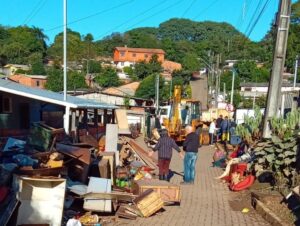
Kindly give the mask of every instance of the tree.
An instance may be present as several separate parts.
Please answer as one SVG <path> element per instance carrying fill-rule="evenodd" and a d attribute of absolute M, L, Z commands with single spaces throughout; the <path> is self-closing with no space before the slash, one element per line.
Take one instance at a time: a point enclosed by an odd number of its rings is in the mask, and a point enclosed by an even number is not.
<path fill-rule="evenodd" d="M 133 68 L 131 67 L 124 67 L 123 69 L 124 73 L 128 75 L 132 82 L 133 81 L 137 81 L 138 79 L 138 78 L 135 74 L 135 72 Z"/>
<path fill-rule="evenodd" d="M 35 27 L 31 28 L 24 26 L 17 26 L 19 27 L 6 28 L 0 27 L 0 55 L 2 55 L 6 58 L 8 62 L 13 63 L 24 64 L 28 64 L 28 59 L 32 54 L 39 53 L 44 58 L 46 51 L 46 42 L 45 44 L 46 37 L 43 33 L 41 29 Z"/>
<path fill-rule="evenodd" d="M 110 67 L 107 68 L 103 69 L 102 72 L 95 77 L 95 81 L 102 87 L 115 87 L 120 85 L 121 83 L 118 76 L 116 70 Z"/>
<path fill-rule="evenodd" d="M 63 89 L 63 75 L 62 70 L 53 68 L 52 68 L 47 72 L 48 76 L 47 77 L 47 81 L 45 85 L 45 88 L 52 91 L 57 92 L 62 91 Z"/>
<path fill-rule="evenodd" d="M 162 68 L 160 62 L 158 62 L 157 57 L 157 55 L 152 55 L 152 56 L 148 63 L 144 61 L 140 62 L 136 64 L 135 63 L 134 69 L 134 73 L 139 79 L 143 79 L 149 75 L 156 73 L 160 73 L 162 70 Z"/>
<path fill-rule="evenodd" d="M 221 75 L 220 80 L 220 84 L 221 88 L 225 82 L 226 92 L 230 92 L 231 91 L 232 83 L 232 72 L 230 71 L 226 71 L 222 74 Z M 234 86 L 234 90 L 239 90 L 240 88 L 240 80 L 241 80 L 240 76 L 236 74 L 235 77 Z"/>
<path fill-rule="evenodd" d="M 150 99 L 154 99 L 155 97 L 155 90 L 156 78 L 157 74 L 153 74 L 146 77 L 146 78 L 142 80 L 137 90 L 136 91 L 135 96 L 141 98 Z M 159 88 L 160 92 L 159 93 L 159 97 L 160 101 L 163 101 L 168 99 L 169 87 L 167 86 L 165 86 L 165 82 L 163 78 L 160 75 L 159 84 Z"/>
<path fill-rule="evenodd" d="M 62 91 L 64 82 L 63 81 L 63 71 L 60 69 L 51 68 L 48 71 L 47 81 L 45 87 L 47 89 L 56 92 Z M 85 76 L 82 74 L 78 72 L 74 71 L 68 71 L 67 76 L 67 89 L 70 90 L 74 90 L 82 88 L 87 88 L 87 85 L 85 81 Z"/>
<path fill-rule="evenodd" d="M 67 32 L 68 33 L 67 38 L 68 45 L 67 46 L 67 59 L 70 61 L 79 61 L 83 58 L 84 54 L 84 46 L 80 33 L 68 29 Z M 55 36 L 54 43 L 49 47 L 48 52 L 48 54 L 51 58 L 56 59 L 62 61 L 63 57 L 63 34 L 62 32 Z"/>
<path fill-rule="evenodd" d="M 100 62 L 94 61 L 96 60 L 88 60 L 88 61 L 86 60 L 83 65 L 83 70 L 84 72 L 93 73 L 100 73 L 102 69 Z M 88 70 L 87 67 L 87 63 L 88 65 Z"/>
<path fill-rule="evenodd" d="M 32 54 L 29 58 L 29 62 L 31 65 L 31 69 L 29 73 L 33 75 L 46 75 L 46 70 L 45 70 L 42 58 L 42 55 L 38 53 L 36 53 Z"/>
<path fill-rule="evenodd" d="M 175 86 L 174 80 L 181 81 L 179 82 L 183 84 L 181 85 L 188 85 L 190 81 L 192 74 L 190 71 L 186 70 L 176 70 L 172 72 L 173 85 L 174 84 Z"/>
<path fill-rule="evenodd" d="M 86 88 L 88 87 L 86 83 L 84 74 L 74 71 L 69 71 L 68 75 L 67 84 L 68 90 L 74 90 L 82 88 Z"/>
<path fill-rule="evenodd" d="M 200 68 L 200 63 L 196 54 L 191 53 L 187 53 L 189 54 L 186 54 L 182 61 L 183 67 L 185 70 L 194 71 L 198 71 Z"/>

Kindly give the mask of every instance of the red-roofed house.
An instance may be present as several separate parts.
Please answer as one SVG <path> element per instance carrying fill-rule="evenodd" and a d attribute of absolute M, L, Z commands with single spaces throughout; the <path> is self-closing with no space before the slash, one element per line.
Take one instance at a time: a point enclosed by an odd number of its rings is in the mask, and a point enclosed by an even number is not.
<path fill-rule="evenodd" d="M 158 49 L 138 48 L 129 48 L 125 46 L 126 47 L 116 47 L 114 50 L 114 62 L 118 68 L 122 69 L 123 67 L 130 66 L 140 61 L 144 61 L 148 62 L 151 58 L 153 54 L 158 56 L 158 61 L 162 63 L 164 60 L 165 53 L 162 49 Z"/>
<path fill-rule="evenodd" d="M 32 87 L 44 89 L 47 81 L 47 76 L 41 75 L 30 75 L 20 74 L 17 74 L 9 76 L 10 81 L 11 80 L 27 86 Z"/>

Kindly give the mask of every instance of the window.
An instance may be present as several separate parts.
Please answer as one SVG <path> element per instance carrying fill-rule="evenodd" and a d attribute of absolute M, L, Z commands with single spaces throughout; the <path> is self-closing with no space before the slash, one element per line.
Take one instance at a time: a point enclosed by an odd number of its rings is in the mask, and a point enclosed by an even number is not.
<path fill-rule="evenodd" d="M 145 54 L 144 57 L 147 58 L 148 58 L 148 54 Z"/>
<path fill-rule="evenodd" d="M 2 100 L 2 113 L 12 113 L 12 99 L 9 97 L 3 97 Z"/>
<path fill-rule="evenodd" d="M 124 62 L 121 62 L 121 66 L 124 66 Z"/>
<path fill-rule="evenodd" d="M 40 85 L 40 81 L 36 81 L 36 86 L 39 87 Z"/>
<path fill-rule="evenodd" d="M 136 57 L 136 54 L 134 53 L 133 52 L 132 57 Z"/>
<path fill-rule="evenodd" d="M 124 57 L 125 56 L 125 52 L 123 51 L 121 51 L 120 54 L 121 57 Z"/>
<path fill-rule="evenodd" d="M 246 87 L 245 86 L 244 91 L 248 91 L 251 92 L 252 91 L 252 87 Z"/>

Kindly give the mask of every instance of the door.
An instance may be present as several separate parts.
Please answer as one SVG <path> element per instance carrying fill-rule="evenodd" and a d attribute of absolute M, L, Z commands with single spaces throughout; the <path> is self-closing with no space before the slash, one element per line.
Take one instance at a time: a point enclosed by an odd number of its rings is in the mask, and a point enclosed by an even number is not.
<path fill-rule="evenodd" d="M 30 111 L 29 104 L 27 103 L 21 103 L 20 106 L 19 114 L 20 118 L 20 129 L 29 129 L 30 127 Z"/>

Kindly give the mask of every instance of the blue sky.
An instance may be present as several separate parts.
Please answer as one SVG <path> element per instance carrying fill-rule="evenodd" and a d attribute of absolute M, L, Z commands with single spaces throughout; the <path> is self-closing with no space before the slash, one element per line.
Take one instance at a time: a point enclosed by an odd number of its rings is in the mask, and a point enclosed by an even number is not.
<path fill-rule="evenodd" d="M 263 3 L 268 0 L 150 0 L 68 0 L 68 27 L 75 31 L 79 32 L 83 35 L 90 33 L 98 40 L 114 32 L 123 32 L 136 27 L 143 27 L 147 26 L 156 27 L 161 23 L 171 18 L 188 18 L 197 21 L 205 21 L 228 22 L 245 34 L 249 34 L 249 29 L 247 30 L 255 11 L 259 5 L 259 9 L 263 8 Z M 6 26 L 15 26 L 22 25 L 35 26 L 43 29 L 45 33 L 49 38 L 49 43 L 53 42 L 55 35 L 62 31 L 63 17 L 63 0 L 1 0 L 1 5 L 0 24 Z M 278 4 L 279 0 L 270 0 L 263 14 L 251 33 L 250 38 L 255 41 L 261 40 L 269 29 L 274 17 L 275 12 L 278 10 Z"/>

